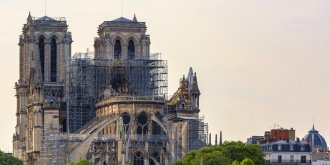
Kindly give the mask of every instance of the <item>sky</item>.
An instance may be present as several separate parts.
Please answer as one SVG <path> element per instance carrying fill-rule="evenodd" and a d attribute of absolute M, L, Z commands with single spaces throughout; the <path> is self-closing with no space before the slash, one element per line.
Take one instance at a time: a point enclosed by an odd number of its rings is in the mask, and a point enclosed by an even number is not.
<path fill-rule="evenodd" d="M 295 128 L 296 136 L 302 138 L 314 124 L 330 145 L 330 131 L 329 127 L 330 103 L 330 0 L 324 0 L 223 0 L 179 0 L 93 0 L 47 0 L 46 15 L 52 17 L 66 17 L 74 41 L 72 45 L 72 54 L 76 52 L 84 52 L 88 48 L 93 51 L 93 41 L 97 34 L 97 27 L 104 21 L 112 20 L 122 16 L 132 19 L 135 13 L 138 20 L 146 22 L 151 39 L 151 52 L 162 52 L 162 58 L 168 61 L 169 96 L 178 88 L 180 78 L 192 67 L 197 72 L 199 87 L 201 91 L 200 104 L 201 112 L 209 126 L 209 132 L 213 134 L 223 131 L 223 140 L 239 140 L 244 141 L 252 135 L 262 135 L 276 125 L 285 128 Z M 12 138 L 16 121 L 16 105 L 14 84 L 18 79 L 18 61 L 19 53 L 18 40 L 29 11 L 35 17 L 41 17 L 45 15 L 45 2 L 41 0 L 13 0 L 9 1 L 0 1 L 0 47 L 1 53 L 0 72 L 1 76 L 0 87 L 0 149 L 6 151 L 12 151 Z"/>

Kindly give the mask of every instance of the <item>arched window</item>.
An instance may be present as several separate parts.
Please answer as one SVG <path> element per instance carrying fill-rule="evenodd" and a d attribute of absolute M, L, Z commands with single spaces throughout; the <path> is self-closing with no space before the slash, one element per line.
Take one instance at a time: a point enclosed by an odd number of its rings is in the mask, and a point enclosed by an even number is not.
<path fill-rule="evenodd" d="M 121 44 L 120 40 L 116 40 L 115 42 L 114 51 L 114 59 L 121 59 Z"/>
<path fill-rule="evenodd" d="M 128 113 L 126 113 L 126 112 L 122 114 L 123 123 L 124 127 L 125 133 L 127 133 L 129 126 L 130 121 L 130 117 Z"/>
<path fill-rule="evenodd" d="M 135 46 L 133 41 L 131 39 L 128 44 L 128 59 L 134 59 L 135 57 Z"/>
<path fill-rule="evenodd" d="M 142 153 L 139 151 L 138 151 L 134 154 L 133 161 L 133 165 L 144 165 L 144 159 Z"/>
<path fill-rule="evenodd" d="M 44 46 L 44 39 L 43 37 L 39 39 L 38 47 L 39 49 L 39 56 L 40 64 L 41 68 L 42 80 L 44 80 L 44 55 L 45 51 Z"/>
<path fill-rule="evenodd" d="M 146 135 L 148 130 L 148 118 L 146 113 L 144 112 L 143 112 L 139 114 L 137 121 L 137 134 L 141 134 Z"/>
<path fill-rule="evenodd" d="M 57 45 L 56 40 L 54 37 L 51 41 L 51 61 L 50 74 L 50 78 L 51 82 L 55 82 L 57 81 L 56 77 L 57 78 L 56 76 L 57 72 Z"/>

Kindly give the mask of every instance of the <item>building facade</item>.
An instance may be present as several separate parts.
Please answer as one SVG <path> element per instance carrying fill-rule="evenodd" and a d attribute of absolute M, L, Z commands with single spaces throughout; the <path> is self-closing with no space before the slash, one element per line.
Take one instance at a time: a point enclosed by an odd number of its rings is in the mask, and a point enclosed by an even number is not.
<path fill-rule="evenodd" d="M 180 79 L 180 86 L 172 98 L 167 99 L 167 62 L 161 59 L 160 54 L 150 54 L 150 36 L 146 34 L 147 28 L 145 22 L 139 22 L 135 16 L 132 20 L 123 17 L 110 21 L 105 21 L 98 27 L 98 36 L 94 42 L 94 52 L 78 53 L 71 57 L 71 48 L 72 38 L 65 18 L 53 18 L 45 16 L 40 18 L 32 17 L 30 13 L 19 41 L 20 52 L 19 79 L 15 85 L 17 100 L 17 124 L 13 139 L 14 156 L 24 161 L 24 164 L 32 165 L 43 164 L 65 164 L 83 159 L 89 160 L 94 164 L 128 164 L 137 165 L 168 164 L 182 158 L 190 150 L 199 148 L 207 144 L 207 125 L 199 115 L 199 91 L 196 74 L 190 69 L 187 78 Z"/>
<path fill-rule="evenodd" d="M 311 164 L 312 157 L 311 156 L 311 149 L 310 144 L 300 139 L 295 137 L 295 131 L 293 128 L 289 129 L 278 128 L 280 129 L 273 129 L 270 131 L 265 131 L 264 138 L 258 141 L 262 150 L 264 151 L 265 155 L 265 159 L 267 163 L 271 165 L 274 164 Z"/>
<path fill-rule="evenodd" d="M 289 140 L 291 141 L 278 140 L 280 141 L 274 142 L 261 144 L 261 149 L 264 151 L 265 155 L 265 159 L 268 165 L 269 164 L 311 164 L 311 152 L 310 145 L 304 142 L 299 140 L 295 141 Z"/>

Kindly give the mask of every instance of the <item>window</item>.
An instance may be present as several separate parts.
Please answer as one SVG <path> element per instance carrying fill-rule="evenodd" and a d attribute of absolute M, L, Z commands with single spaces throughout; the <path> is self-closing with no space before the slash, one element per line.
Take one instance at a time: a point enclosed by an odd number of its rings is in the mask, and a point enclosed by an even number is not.
<path fill-rule="evenodd" d="M 290 151 L 293 151 L 294 149 L 294 147 L 291 143 L 290 147 Z"/>
<path fill-rule="evenodd" d="M 144 159 L 142 153 L 139 151 L 138 151 L 134 154 L 133 161 L 133 165 L 144 165 Z"/>
<path fill-rule="evenodd" d="M 306 163 L 306 156 L 301 156 L 301 163 Z"/>
<path fill-rule="evenodd" d="M 282 155 L 278 155 L 278 163 L 281 163 L 282 161 Z"/>
<path fill-rule="evenodd" d="M 148 130 L 148 118 L 146 113 L 144 112 L 143 112 L 138 116 L 137 123 L 137 134 L 141 134 L 146 135 Z"/>
<path fill-rule="evenodd" d="M 45 53 L 44 44 L 44 38 L 40 38 L 39 41 L 38 45 L 39 51 L 39 56 L 40 64 L 41 68 L 42 80 L 44 80 L 44 51 Z"/>
<path fill-rule="evenodd" d="M 129 128 L 130 118 L 129 114 L 125 112 L 125 113 L 122 114 L 123 126 L 123 130 L 125 130 L 125 134 L 127 134 L 128 128 Z"/>
<path fill-rule="evenodd" d="M 278 145 L 278 151 L 281 151 L 282 147 L 281 145 Z"/>
<path fill-rule="evenodd" d="M 128 59 L 134 59 L 135 57 L 135 46 L 133 41 L 131 39 L 128 44 Z"/>
<path fill-rule="evenodd" d="M 114 59 L 121 59 L 121 44 L 120 40 L 116 40 L 115 42 L 114 51 Z"/>
<path fill-rule="evenodd" d="M 57 75 L 56 77 L 57 71 L 57 45 L 56 40 L 54 37 L 51 41 L 51 63 L 50 78 L 51 82 L 55 82 L 57 81 L 56 79 Z"/>
<path fill-rule="evenodd" d="M 304 151 L 305 150 L 305 146 L 303 145 L 301 145 L 301 151 Z"/>
<path fill-rule="evenodd" d="M 290 155 L 290 163 L 293 163 L 294 161 L 294 155 Z"/>

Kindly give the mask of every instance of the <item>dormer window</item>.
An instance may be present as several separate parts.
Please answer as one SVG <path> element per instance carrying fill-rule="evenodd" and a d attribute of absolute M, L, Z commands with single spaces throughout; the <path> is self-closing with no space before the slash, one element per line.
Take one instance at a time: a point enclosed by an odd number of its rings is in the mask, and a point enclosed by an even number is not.
<path fill-rule="evenodd" d="M 281 145 L 278 145 L 278 151 L 281 151 L 282 149 Z"/>
<path fill-rule="evenodd" d="M 305 150 L 305 146 L 303 145 L 301 145 L 301 151 L 304 151 Z"/>
<path fill-rule="evenodd" d="M 290 147 L 290 151 L 293 151 L 294 149 L 293 145 L 291 143 Z"/>

